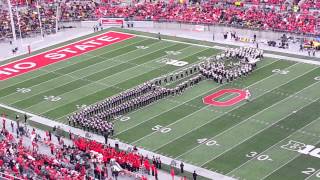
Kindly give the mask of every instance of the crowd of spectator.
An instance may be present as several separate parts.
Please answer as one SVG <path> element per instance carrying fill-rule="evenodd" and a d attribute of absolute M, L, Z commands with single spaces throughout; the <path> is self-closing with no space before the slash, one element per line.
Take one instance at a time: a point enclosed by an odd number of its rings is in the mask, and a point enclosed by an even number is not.
<path fill-rule="evenodd" d="M 183 4 L 179 4 L 175 3 L 169 4 L 162 2 L 158 2 L 156 3 L 152 3 L 136 4 L 132 6 L 116 6 L 106 5 L 97 9 L 97 16 L 124 17 L 132 17 L 137 20 L 171 21 L 190 23 L 209 24 L 221 24 L 241 27 L 265 30 L 275 30 L 311 34 L 319 34 L 319 29 L 316 28 L 320 24 L 319 15 L 311 12 L 306 14 L 304 13 L 288 11 L 284 13 L 274 8 L 262 8 L 259 6 L 245 6 L 243 7 L 228 3 L 224 4 L 215 5 L 210 2 L 206 2 L 199 5 L 192 5 L 188 6 Z"/>
<path fill-rule="evenodd" d="M 308 9 L 306 10 L 313 9 L 319 9 L 320 7 L 320 0 L 303 0 L 305 1 L 301 4 L 301 8 L 304 9 Z"/>
<path fill-rule="evenodd" d="M 188 23 L 217 24 L 229 25 L 247 28 L 266 30 L 274 30 L 317 35 L 320 34 L 319 25 L 320 27 L 320 19 L 318 11 L 309 11 L 309 9 L 315 9 L 320 7 L 320 0 L 306 0 L 300 4 L 299 10 L 295 11 L 288 9 L 284 0 L 249 0 L 241 1 L 237 4 L 238 1 L 233 0 L 223 1 L 218 0 L 204 1 L 199 4 L 183 4 L 175 2 L 140 2 L 134 1 L 129 4 L 121 4 L 116 1 L 103 1 L 100 3 L 91 0 L 81 1 L 67 1 L 69 0 L 60 1 L 58 5 L 51 0 L 42 0 L 38 6 L 35 1 L 27 6 L 25 1 L 13 1 L 13 13 L 15 22 L 19 19 L 22 36 L 27 36 L 32 32 L 40 32 L 40 25 L 38 17 L 38 7 L 40 13 L 42 28 L 47 34 L 55 31 L 57 6 L 59 7 L 58 14 L 59 21 L 93 20 L 102 17 L 119 17 L 140 20 L 171 21 Z M 0 38 L 8 37 L 12 37 L 9 14 L 6 5 L 2 5 L 0 12 Z M 260 3 L 269 4 L 269 7 L 255 5 Z M 19 28 L 18 23 L 15 23 L 17 34 Z M 271 6 L 282 6 L 280 8 L 270 7 Z M 18 8 L 14 5 L 19 4 Z"/>
<path fill-rule="evenodd" d="M 15 125 L 11 121 L 11 128 L 7 126 L 8 122 L 2 118 L 2 128 L 0 132 L 0 178 L 13 179 L 46 179 L 50 180 L 61 179 L 69 180 L 78 179 L 113 179 L 110 177 L 117 177 L 120 173 L 124 176 L 133 176 L 138 179 L 145 180 L 145 176 L 141 175 L 142 169 L 147 171 L 145 173 L 151 174 L 149 172 L 157 173 L 157 169 L 161 167 L 161 162 L 159 158 L 148 159 L 148 157 L 144 157 L 138 153 L 136 148 L 130 149 L 123 151 L 108 145 L 101 144 L 94 141 L 82 138 L 76 137 L 72 134 L 69 135 L 73 141 L 72 146 L 70 143 L 65 144 L 63 139 L 48 132 L 42 138 L 34 128 L 30 134 L 20 130 L 27 127 L 20 124 Z M 54 144 L 53 137 L 57 137 L 59 144 Z M 49 152 L 43 151 L 44 146 L 51 150 Z M 120 169 L 116 169 L 114 165 L 119 165 Z M 134 173 L 140 170 L 140 174 Z M 27 140 L 33 143 L 26 143 Z M 13 131 L 18 133 L 11 133 Z"/>
<path fill-rule="evenodd" d="M 261 3 L 265 4 L 274 5 L 279 5 L 283 4 L 286 0 L 245 0 L 245 2 L 256 4 L 261 4 Z"/>

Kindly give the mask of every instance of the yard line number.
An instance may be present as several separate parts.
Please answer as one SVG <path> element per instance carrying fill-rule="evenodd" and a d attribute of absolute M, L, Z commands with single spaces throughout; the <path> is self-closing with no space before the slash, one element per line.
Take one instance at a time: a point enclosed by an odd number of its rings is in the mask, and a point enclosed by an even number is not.
<path fill-rule="evenodd" d="M 62 98 L 58 96 L 44 96 L 44 99 L 48 101 L 55 102 L 61 100 Z"/>
<path fill-rule="evenodd" d="M 167 133 L 171 131 L 171 128 L 167 127 L 164 127 L 160 125 L 155 125 L 152 129 L 153 131 L 157 131 L 161 133 Z"/>
<path fill-rule="evenodd" d="M 24 93 L 22 94 L 26 93 L 31 92 L 31 89 L 29 88 L 17 88 L 16 91 L 20 93 Z"/>
<path fill-rule="evenodd" d="M 87 107 L 87 105 L 86 104 L 82 104 L 80 105 L 76 105 L 76 108 L 79 109 L 83 109 Z"/>
<path fill-rule="evenodd" d="M 197 139 L 198 144 L 205 144 L 207 146 L 221 146 L 216 142 L 218 141 L 212 140 L 211 140 L 208 138 L 203 138 L 201 139 Z"/>
<path fill-rule="evenodd" d="M 274 73 L 283 74 L 284 75 L 289 73 L 289 71 L 287 70 L 275 69 L 271 71 Z"/>
<path fill-rule="evenodd" d="M 272 161 L 272 160 L 269 155 L 261 154 L 261 156 L 258 152 L 252 151 L 253 152 L 248 152 L 250 153 L 246 154 L 246 157 L 251 158 L 255 158 L 260 161 L 266 161 L 264 160 Z"/>
<path fill-rule="evenodd" d="M 119 120 L 123 122 L 125 122 L 131 119 L 130 117 L 121 115 L 119 117 L 118 115 L 115 119 L 115 120 Z"/>
<path fill-rule="evenodd" d="M 320 178 L 320 168 L 319 170 L 314 169 L 316 168 L 312 168 L 308 167 L 310 168 L 305 168 L 307 169 L 300 172 L 307 175 L 310 175 L 308 176 L 315 174 L 313 173 L 317 173 L 315 175 L 315 177 Z M 317 172 L 318 170 L 319 172 Z"/>
<path fill-rule="evenodd" d="M 182 53 L 183 52 L 177 51 L 166 51 L 165 50 L 166 54 L 171 55 L 178 55 Z"/>
<path fill-rule="evenodd" d="M 161 63 L 168 64 L 166 65 L 171 65 L 179 67 L 184 66 L 188 64 L 189 64 L 189 63 L 185 61 L 181 61 L 169 58 L 162 58 L 158 60 L 155 62 Z"/>
<path fill-rule="evenodd" d="M 150 47 L 146 46 L 136 46 L 136 48 L 141 49 L 148 49 Z"/>
<path fill-rule="evenodd" d="M 205 60 L 209 57 L 203 56 L 197 57 L 199 60 Z"/>

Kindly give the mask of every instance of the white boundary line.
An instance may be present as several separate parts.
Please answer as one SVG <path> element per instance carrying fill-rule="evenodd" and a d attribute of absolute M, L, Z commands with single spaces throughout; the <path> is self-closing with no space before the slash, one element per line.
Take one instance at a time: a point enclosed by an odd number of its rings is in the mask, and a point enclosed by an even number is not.
<path fill-rule="evenodd" d="M 143 40 L 132 43 L 129 43 L 128 45 L 118 48 L 110 50 L 111 51 L 104 52 L 101 54 L 99 54 L 96 56 L 95 57 L 101 56 L 105 54 L 113 52 L 121 49 L 124 48 L 131 46 L 135 44 L 140 43 L 146 40 L 147 39 L 143 39 Z M 52 72 L 57 71 L 64 68 L 72 66 L 85 61 L 92 59 L 93 57 L 87 59 L 83 59 L 83 61 L 79 61 L 74 63 L 70 61 L 62 61 L 65 62 L 69 65 L 58 68 L 50 72 Z M 0 90 L 16 85 L 24 82 L 30 80 L 29 77 L 28 79 L 11 84 L 10 82 L 10 86 L 8 86 L 4 88 L 0 89 Z M 39 77 L 46 74 L 39 74 L 41 75 L 33 76 L 32 75 L 32 79 Z M 84 68 L 80 69 L 79 69 L 75 71 L 69 73 L 77 72 L 76 71 L 85 69 L 91 66 L 91 65 Z M 55 63 L 54 64 L 50 64 L 50 65 L 44 67 L 48 67 L 55 64 Z M 39 71 L 43 71 L 43 68 L 40 68 Z M 119 57 L 118 56 L 114 56 L 117 57 Z M 18 78 L 18 77 L 19 76 L 15 77 Z M 118 55 L 120 56 L 122 55 Z M 112 59 L 111 57 L 110 59 Z M 35 72 L 34 70 L 33 72 Z M 31 71 L 30 73 L 32 73 Z M 69 74 L 68 72 L 67 74 Z"/>
<path fill-rule="evenodd" d="M 92 82 L 88 84 L 97 84 L 104 85 L 98 82 L 98 81 L 102 80 L 119 73 L 124 72 L 127 70 L 132 69 L 132 68 L 140 66 L 149 62 L 151 61 L 148 61 L 148 62 L 129 68 L 123 71 L 118 72 L 109 76 L 105 77 L 104 78 L 97 81 L 93 81 L 85 79 L 87 77 L 96 73 L 102 72 L 102 71 L 106 70 L 106 69 L 102 69 L 99 71 L 94 72 L 84 77 L 79 77 L 79 78 L 74 76 L 68 75 L 71 74 L 71 73 L 64 74 L 62 73 L 57 73 L 53 71 L 45 71 L 48 73 L 54 73 L 62 76 L 58 76 L 60 77 L 67 76 L 72 78 L 76 81 L 77 80 L 82 80 Z M 47 91 L 43 91 L 23 99 L 21 99 L 10 104 L 11 105 L 17 102 L 23 101 L 29 98 L 45 92 Z M 127 63 L 143 56 L 139 56 L 136 58 L 132 59 L 127 62 L 122 62 L 119 64 L 111 66 L 107 68 L 108 69 L 122 64 Z M 73 81 L 69 81 L 65 83 L 56 87 L 57 88 L 72 82 L 75 82 Z M 39 84 L 45 83 L 49 81 L 51 80 L 49 80 L 35 85 L 36 86 L 41 85 Z M 72 73 L 77 71 L 82 70 L 87 68 L 80 69 L 72 72 Z M 158 51 L 160 50 L 158 49 L 152 52 L 153 53 Z M 95 58 L 100 58 L 97 56 L 95 56 Z M 166 48 L 164 48 L 160 49 L 161 50 Z M 44 71 L 46 70 L 42 70 L 40 71 Z M 149 54 L 144 54 L 146 55 L 150 54 L 148 53 Z M 105 83 L 104 86 L 106 86 Z M 33 87 L 35 86 L 30 86 Z M 83 87 L 85 86 L 80 86 Z M 49 91 L 51 90 L 46 90 Z M 171 47 L 170 45 L 169 47 Z M 97 64 L 99 64 L 98 62 Z M 76 90 L 75 88 L 74 90 Z M 14 94 L 13 92 L 12 94 Z M 36 105 L 35 103 L 34 105 Z"/>
<path fill-rule="evenodd" d="M 149 36 L 148 38 L 150 38 Z M 193 45 L 195 45 L 194 43 Z M 91 38 L 91 37 L 90 36 L 90 38 Z M 181 42 L 180 41 L 180 43 L 181 43 Z"/>
<path fill-rule="evenodd" d="M 50 49 L 46 51 L 40 52 L 36 54 L 22 58 L 23 59 L 19 59 L 12 61 L 11 61 L 5 64 L 0 65 L 0 67 L 5 66 L 5 65 L 13 63 L 17 61 L 21 61 L 27 59 L 27 58 L 31 58 L 40 54 L 44 54 L 48 52 L 58 50 L 56 49 L 64 48 L 64 47 L 76 44 L 81 41 L 85 41 L 89 39 L 97 37 L 102 35 L 105 34 L 112 32 L 117 33 L 121 33 L 123 32 L 111 31 L 106 31 L 101 33 L 100 33 L 96 35 L 88 37 L 88 38 L 81 39 L 75 42 L 74 42 L 61 46 L 51 49 Z M 134 38 L 137 35 L 132 34 L 128 34 L 133 36 L 128 38 L 117 42 L 117 43 Z M 101 47 L 94 50 L 97 50 L 107 46 L 101 46 L 103 47 Z M 71 41 L 78 38 L 75 38 L 67 41 Z M 83 55 L 78 53 L 78 56 Z M 85 53 L 92 52 L 93 51 L 89 51 Z M 77 55 L 75 56 L 72 57 L 77 57 Z M 111 45 L 113 44 L 110 44 L 108 46 Z M 122 33 L 125 34 L 127 33 Z M 80 38 L 82 37 L 77 37 Z M 112 43 L 114 44 L 116 43 Z M 68 59 L 70 59 L 69 57 Z M 53 64 L 55 64 L 54 62 Z M 40 69 L 39 67 L 38 69 Z"/>
<path fill-rule="evenodd" d="M 0 104 L 0 107 L 3 107 L 8 109 L 11 110 L 22 113 L 26 113 L 28 115 L 33 117 L 29 120 L 31 120 L 38 123 L 47 125 L 48 126 L 52 127 L 54 126 L 62 128 L 64 131 L 68 132 L 69 130 L 75 134 L 86 138 L 85 135 L 87 132 L 92 138 L 89 139 L 93 139 L 98 142 L 103 143 L 104 143 L 104 139 L 102 136 L 73 127 L 54 121 L 51 120 L 37 115 L 24 111 L 2 104 Z M 191 172 L 193 172 L 193 170 L 196 170 L 198 175 L 211 179 L 228 180 L 234 180 L 234 178 L 229 177 L 203 168 L 192 165 L 193 164 L 184 163 L 185 165 L 185 170 Z M 160 157 L 163 163 L 169 165 L 172 160 L 172 158 L 167 157 L 160 154 L 157 154 L 141 148 L 139 148 L 139 153 L 145 156 L 147 156 L 152 157 L 150 156 Z M 131 145 L 124 143 L 120 142 L 119 141 L 120 149 L 125 150 L 129 147 L 133 147 Z M 110 144 L 114 144 L 116 141 L 112 139 L 109 139 Z"/>

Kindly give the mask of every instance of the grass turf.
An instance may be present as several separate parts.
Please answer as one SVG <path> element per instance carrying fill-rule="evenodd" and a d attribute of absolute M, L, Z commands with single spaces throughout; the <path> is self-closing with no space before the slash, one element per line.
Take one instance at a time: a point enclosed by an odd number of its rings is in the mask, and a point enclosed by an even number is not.
<path fill-rule="evenodd" d="M 251 75 L 228 84 L 221 85 L 208 81 L 203 82 L 198 86 L 188 90 L 181 96 L 171 97 L 144 108 L 128 114 L 126 121 L 116 121 L 116 137 L 125 142 L 131 143 L 170 157 L 228 175 L 248 179 L 280 179 L 287 178 L 292 179 L 317 178 L 317 174 L 307 174 L 301 172 L 307 168 L 320 169 L 320 165 L 313 157 L 292 152 L 279 148 L 289 137 L 308 143 L 318 145 L 318 142 L 309 137 L 311 133 L 313 138 L 320 137 L 320 132 L 312 128 L 319 124 L 320 113 L 319 108 L 320 86 L 315 77 L 320 77 L 320 68 L 312 65 L 274 59 L 265 58 Z M 199 57 L 216 55 L 219 51 L 211 48 L 176 42 L 160 41 L 140 36 L 58 63 L 0 83 L 0 102 L 24 110 L 45 116 L 51 119 L 65 123 L 67 115 L 77 110 L 77 106 L 91 104 L 113 95 L 151 79 L 167 73 L 178 71 L 180 67 L 160 63 L 162 58 L 171 58 L 191 64 L 199 61 Z M 248 88 L 253 96 L 251 102 L 241 102 L 231 107 L 214 107 L 203 104 L 202 98 L 219 90 L 228 88 Z M 199 44 L 211 45 L 210 43 L 166 36 L 165 38 Z M 62 98 L 57 102 L 52 102 L 44 99 L 45 96 L 53 96 Z M 23 93 L 17 92 L 17 88 L 31 88 L 30 93 Z M 170 130 L 166 132 L 152 130 L 156 125 Z M 288 70 L 287 74 L 273 73 L 273 69 Z M 166 51 L 181 51 L 178 55 L 168 55 Z M 271 161 L 258 159 L 262 155 L 270 157 Z M 129 31 L 136 34 L 150 35 L 151 34 Z M 147 49 L 140 49 L 136 46 L 147 46 Z M 311 123 L 315 125 L 310 128 L 307 126 Z M 304 161 L 303 165 L 298 163 Z"/>

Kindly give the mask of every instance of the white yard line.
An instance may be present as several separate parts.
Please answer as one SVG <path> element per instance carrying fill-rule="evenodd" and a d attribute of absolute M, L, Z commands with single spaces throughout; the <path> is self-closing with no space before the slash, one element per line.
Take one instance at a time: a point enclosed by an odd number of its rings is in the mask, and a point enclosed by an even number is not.
<path fill-rule="evenodd" d="M 84 61 L 79 61 L 74 63 L 71 61 L 63 61 L 65 62 L 69 62 L 70 64 L 71 65 L 61 67 L 61 68 L 56 69 L 50 72 L 54 72 L 64 68 L 72 66 L 85 61 L 88 60 L 92 59 L 92 58 L 100 56 L 106 54 L 111 53 L 120 49 L 125 48 L 131 46 L 135 44 L 142 43 L 140 42 L 145 41 L 145 39 L 143 40 L 137 42 L 131 43 L 128 44 L 128 45 L 117 48 L 107 52 L 103 52 L 102 54 L 99 54 L 90 58 L 86 59 L 82 60 Z M 15 83 L 9 84 L 11 85 L 4 88 L 12 87 L 13 86 L 24 82 L 29 80 L 31 79 L 26 79 L 26 80 Z M 90 67 L 91 66 L 96 64 L 92 64 L 84 68 L 76 70 L 76 71 L 71 72 L 69 73 L 73 73 L 77 71 L 83 70 Z M 39 74 L 41 75 L 33 76 L 32 79 L 33 79 L 41 76 L 46 74 Z M 113 57 L 119 57 L 123 55 L 128 54 L 127 53 L 117 56 Z M 53 65 L 55 64 L 51 64 L 47 66 L 44 67 L 54 66 Z M 111 58 L 107 60 L 111 60 L 114 58 Z M 41 68 L 37 70 L 44 70 Z M 48 82 L 46 81 L 45 81 L 41 83 Z M 51 78 L 49 81 L 52 80 Z M 100 64 L 99 63 L 95 63 L 98 64 Z M 136 51 L 135 49 L 134 51 Z M 132 50 L 131 52 L 133 52 Z M 99 62 L 101 63 L 103 62 Z M 68 72 L 67 74 L 69 74 Z M 40 82 L 39 84 L 41 84 Z M 2 90 L 1 88 L 0 90 Z"/>
<path fill-rule="evenodd" d="M 230 128 L 216 135 L 208 140 L 208 141 L 213 140 L 229 131 L 237 127 L 253 118 L 251 118 L 259 114 L 285 101 L 306 89 L 318 83 L 317 81 L 316 83 L 314 83 L 293 94 L 286 98 L 281 100 L 274 104 L 251 116 L 243 121 L 239 122 L 241 123 L 236 124 Z M 195 147 L 176 157 L 177 158 L 178 158 L 190 152 L 204 144 L 200 144 Z M 201 165 L 203 165 L 207 163 L 208 161 L 205 163 Z M 282 86 L 281 84 L 279 87 Z M 285 85 L 284 83 L 283 85 Z M 225 150 L 224 152 L 226 152 Z"/>
<path fill-rule="evenodd" d="M 226 85 L 224 84 L 222 85 L 220 85 L 213 89 L 210 89 L 210 90 L 200 94 L 191 99 L 189 99 L 186 101 L 182 101 L 181 104 L 179 104 L 167 110 L 162 112 L 162 113 L 151 117 L 147 119 L 146 120 L 136 124 L 137 125 L 128 128 L 124 130 L 117 133 L 117 135 L 122 134 L 122 133 L 138 126 L 150 120 L 167 112 L 177 107 L 182 105 L 186 105 L 187 103 L 188 102 L 201 96 L 209 92 L 219 88 L 224 85 Z M 271 65 L 276 62 L 278 61 L 275 61 L 269 64 L 267 64 L 256 69 L 255 71 L 257 71 L 257 70 L 267 66 Z"/>
<path fill-rule="evenodd" d="M 82 71 L 87 68 L 90 66 L 88 66 L 85 68 L 74 71 L 70 73 L 65 74 L 61 73 L 58 73 L 54 71 L 48 71 L 43 69 L 39 71 L 44 71 L 48 73 L 54 73 L 62 76 L 57 77 L 60 78 L 64 76 L 67 76 L 72 78 L 75 80 L 81 80 L 88 81 L 94 84 L 98 84 L 101 85 L 106 86 L 106 85 L 97 81 L 93 81 L 85 79 L 87 77 L 96 73 L 98 73 L 103 71 L 106 69 L 102 69 L 99 71 L 94 72 L 83 77 L 82 78 L 69 75 L 71 74 L 78 71 Z M 37 84 L 33 86 L 27 88 L 36 87 L 42 84 L 50 81 L 54 79 L 50 79 L 50 80 Z M 136 66 L 135 66 L 125 70 L 115 73 L 117 74 L 133 68 L 136 67 L 140 66 L 143 64 Z M 10 105 L 11 105 L 17 102 L 22 101 L 26 99 L 30 98 L 30 97 L 26 97 L 28 98 L 23 99 L 10 103 Z M 58 88 L 66 84 L 73 82 L 74 81 L 69 81 L 63 84 L 59 84 Z M 107 69 L 110 68 L 126 63 L 127 62 L 122 62 L 122 63 L 108 67 Z M 128 61 L 129 62 L 146 55 L 145 53 L 144 55 L 136 57 L 135 58 Z M 43 91 L 36 94 L 33 94 L 31 97 L 36 96 L 37 95 L 43 93 Z M 109 77 L 111 77 L 109 76 L 108 76 L 104 78 L 99 80 L 99 81 Z M 95 56 L 92 57 L 99 58 L 101 57 Z M 17 92 L 13 93 L 8 95 L 11 95 L 17 93 Z M 156 50 L 151 53 L 158 51 L 159 49 Z M 144 64 L 145 64 L 152 61 L 147 61 L 149 62 L 143 63 Z M 99 62 L 101 63 L 96 63 L 98 64 L 103 63 L 103 62 Z M 120 56 L 116 56 L 118 57 L 122 56 L 121 54 Z M 110 60 L 114 59 L 112 58 L 108 60 Z M 85 86 L 81 86 L 80 88 L 83 87 Z M 116 74 L 113 74 L 113 75 L 110 75 L 112 76 Z M 1 100 L 3 97 L 0 98 Z M 164 49 L 166 48 L 161 48 Z M 97 64 L 92 64 L 95 65 Z M 124 53 L 123 55 L 125 55 Z M 91 59 L 90 57 L 89 59 Z M 106 61 L 103 61 L 106 62 L 107 60 Z M 74 90 L 76 90 L 75 88 Z"/>
<path fill-rule="evenodd" d="M 300 129 L 302 129 L 306 128 L 309 124 L 305 126 L 298 129 L 293 132 L 292 133 L 292 134 L 285 138 L 281 140 L 275 144 L 265 150 L 256 156 L 261 155 L 270 149 L 274 147 L 278 144 L 283 141 L 289 137 L 291 137 L 294 133 L 299 132 Z M 287 100 L 296 94 L 297 94 L 315 85 L 319 83 L 319 81 L 308 86 L 297 92 L 291 96 L 288 97 L 282 100 L 275 104 L 279 104 L 279 103 Z M 230 174 L 240 168 L 254 159 L 256 158 L 251 158 L 253 159 L 250 159 L 244 163 L 242 164 L 238 167 L 229 172 L 228 174 Z M 292 113 L 290 114 L 289 114 L 283 118 L 282 118 L 276 122 L 271 124 L 272 125 L 267 126 L 261 130 L 265 130 L 272 126 L 274 124 L 279 122 L 283 119 L 284 119 L 289 116 L 293 114 Z M 317 100 L 313 100 L 313 101 L 308 103 L 307 105 L 303 106 L 298 109 L 299 110 L 310 104 L 311 104 Z M 316 121 L 311 121 L 314 122 Z"/>
<path fill-rule="evenodd" d="M 41 114 L 44 114 L 52 110 L 60 107 L 66 104 L 62 104 L 59 106 L 57 106 L 53 108 L 49 109 L 46 111 Z M 195 54 L 199 53 L 206 50 L 205 48 L 204 50 L 198 51 L 189 55 L 185 57 L 183 57 L 181 58 L 186 58 L 194 55 Z M 143 74 L 139 74 L 135 76 L 131 76 L 131 77 L 117 83 L 120 83 L 141 75 Z M 64 94 L 73 92 L 75 90 L 80 89 L 78 88 L 76 89 L 75 89 L 71 91 L 61 94 L 61 95 L 65 95 Z M 88 96 L 97 92 L 101 90 L 96 90 L 98 91 L 94 91 L 90 94 Z M 115 87 L 120 88 L 114 85 L 110 85 L 109 87 Z M 175 70 L 175 71 L 179 70 L 183 68 L 184 68 L 186 67 L 182 67 Z M 159 68 L 163 67 L 164 66 L 166 65 L 164 64 L 162 65 L 160 65 Z M 127 70 L 138 67 L 136 66 L 128 69 Z M 160 58 L 157 58 L 153 60 L 152 61 L 154 61 Z M 63 116 L 59 116 L 61 117 L 57 117 L 56 119 L 58 119 Z M 159 57 L 161 58 L 167 56 L 166 54 L 165 56 Z M 69 102 L 67 103 L 70 103 L 75 102 L 73 101 Z M 123 73 L 124 71 L 120 72 L 117 73 Z M 110 76 L 108 77 L 106 78 L 108 78 L 112 77 Z M 104 80 L 102 79 L 98 81 Z M 74 101 L 80 100 L 78 99 Z M 115 75 L 114 73 L 112 76 Z M 150 62 L 151 62 L 151 61 L 147 61 Z M 29 106 L 28 109 L 30 108 Z M 186 48 L 188 48 L 187 46 Z"/>
<path fill-rule="evenodd" d="M 153 150 L 158 150 L 163 147 L 182 137 L 192 132 L 197 130 L 210 123 L 222 116 L 229 113 L 230 112 L 241 107 L 242 105 L 241 106 L 237 106 L 227 111 L 213 119 L 209 121 L 202 125 L 192 129 L 189 131 L 173 139 L 166 143 L 155 149 Z M 272 75 L 258 81 L 246 87 L 247 88 L 248 88 L 258 83 L 262 82 L 267 79 L 268 79 L 276 75 L 277 74 L 272 74 Z M 279 87 L 288 83 L 287 81 L 287 83 L 279 85 L 279 86 L 267 91 L 265 91 L 265 93 L 260 95 L 254 98 L 256 99 L 261 96 Z M 284 69 L 290 68 L 300 63 L 296 63 L 296 64 L 290 66 Z M 291 81 L 297 78 L 299 77 L 297 77 L 291 80 Z M 201 145 L 202 144 L 195 146 L 197 147 Z M 182 156 L 180 155 L 175 158 Z M 194 149 L 193 147 L 191 150 Z"/>

